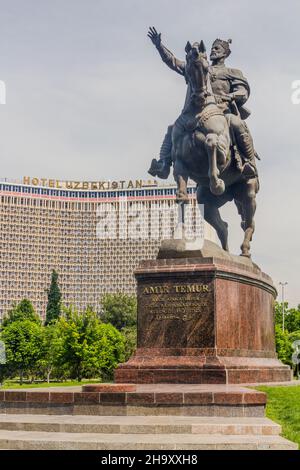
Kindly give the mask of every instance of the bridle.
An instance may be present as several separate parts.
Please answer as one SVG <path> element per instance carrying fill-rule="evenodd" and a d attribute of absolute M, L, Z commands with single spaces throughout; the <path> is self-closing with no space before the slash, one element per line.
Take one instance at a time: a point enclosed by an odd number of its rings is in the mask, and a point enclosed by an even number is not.
<path fill-rule="evenodd" d="M 198 57 L 196 58 L 189 58 L 188 68 L 188 72 L 192 66 L 197 68 L 200 75 L 201 84 L 201 88 L 192 88 L 193 95 L 197 95 L 197 97 L 202 98 L 204 108 L 210 104 L 217 104 L 214 93 L 212 91 L 211 83 L 210 81 L 208 67 L 206 74 L 204 71 L 203 61 L 203 57 Z M 208 98 L 213 98 L 213 100 L 208 103 Z M 199 63 L 202 65 L 197 67 Z"/>

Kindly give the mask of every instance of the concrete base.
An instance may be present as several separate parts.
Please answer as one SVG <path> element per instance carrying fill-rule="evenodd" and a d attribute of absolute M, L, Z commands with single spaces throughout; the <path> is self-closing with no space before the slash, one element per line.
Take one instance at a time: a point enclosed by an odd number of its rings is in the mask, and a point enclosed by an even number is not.
<path fill-rule="evenodd" d="M 8 391 L 0 392 L 0 413 L 13 414 L 52 414 L 97 415 L 101 416 L 114 415 L 118 416 L 147 415 L 201 416 L 246 417 L 264 417 L 266 398 L 265 393 L 239 386 L 207 385 L 182 385 L 158 384 L 156 385 L 136 385 L 135 391 L 123 392 L 114 391 L 104 392 L 97 392 L 81 391 L 79 387 L 69 392 L 67 388 L 63 391 L 56 391 L 54 387 L 50 392 L 43 389 L 22 391 Z M 118 385 L 112 385 L 111 387 L 118 389 Z"/>
<path fill-rule="evenodd" d="M 40 389 L 31 389 L 18 391 L 10 390 L 0 392 L 0 449 L 41 450 L 227 450 L 295 450 L 298 446 L 280 436 L 281 427 L 264 417 L 266 398 L 265 393 L 239 386 L 209 385 L 180 385 L 160 384 L 158 385 L 136 385 L 136 391 L 117 392 L 118 386 L 108 385 L 111 391 L 81 391 L 80 387 Z"/>
<path fill-rule="evenodd" d="M 0 449 L 41 450 L 177 450 L 297 450 L 297 445 L 283 438 L 279 434 L 281 430 L 280 426 L 265 418 L 229 418 L 169 417 L 165 416 L 157 417 L 120 417 L 60 416 L 0 415 Z"/>

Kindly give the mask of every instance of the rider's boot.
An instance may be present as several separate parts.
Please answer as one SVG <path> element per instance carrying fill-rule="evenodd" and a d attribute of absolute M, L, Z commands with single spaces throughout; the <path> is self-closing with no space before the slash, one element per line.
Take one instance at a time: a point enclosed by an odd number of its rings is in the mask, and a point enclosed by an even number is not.
<path fill-rule="evenodd" d="M 250 131 L 246 131 L 237 135 L 238 144 L 241 151 L 241 155 L 243 162 L 243 168 L 242 172 L 243 176 L 249 178 L 258 176 L 255 161 L 255 152 L 252 138 L 249 132 Z"/>
<path fill-rule="evenodd" d="M 172 164 L 171 149 L 172 151 L 172 140 L 171 138 L 172 126 L 169 126 L 160 149 L 160 155 L 159 160 L 155 159 L 152 160 L 151 165 L 148 171 L 148 173 L 155 177 L 156 176 L 162 179 L 167 179 L 170 173 L 170 168 Z"/>

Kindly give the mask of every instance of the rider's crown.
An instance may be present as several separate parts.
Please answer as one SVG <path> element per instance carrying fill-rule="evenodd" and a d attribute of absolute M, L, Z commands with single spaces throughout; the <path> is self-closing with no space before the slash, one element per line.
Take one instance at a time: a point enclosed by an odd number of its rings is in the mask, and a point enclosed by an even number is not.
<path fill-rule="evenodd" d="M 216 39 L 212 45 L 212 48 L 215 45 L 221 45 L 224 49 L 226 53 L 226 57 L 228 57 L 229 56 L 231 52 L 230 47 L 231 42 L 232 44 L 232 40 L 230 39 L 226 40 L 222 40 L 218 38 L 219 39 Z"/>

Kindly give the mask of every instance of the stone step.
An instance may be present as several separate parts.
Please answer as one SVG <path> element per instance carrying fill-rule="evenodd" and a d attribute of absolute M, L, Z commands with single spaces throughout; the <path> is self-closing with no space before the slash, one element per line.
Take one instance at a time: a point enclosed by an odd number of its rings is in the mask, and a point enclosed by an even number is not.
<path fill-rule="evenodd" d="M 211 417 L 190 417 L 168 416 L 91 416 L 49 415 L 20 415 L 0 414 L 0 430 L 21 431 L 77 433 L 134 434 L 210 434 L 237 435 L 279 435 L 281 431 L 281 427 L 277 424 L 266 418 L 233 418 Z"/>
<path fill-rule="evenodd" d="M 230 435 L 212 434 L 115 434 L 48 432 L 18 431 L 12 431 L 2 430 L 0 433 L 0 449 L 27 450 L 233 450 L 294 450 L 298 448 L 297 445 L 279 436 Z"/>
<path fill-rule="evenodd" d="M 0 391 L 0 412 L 10 414 L 88 415 L 101 416 L 131 416 L 150 415 L 154 416 L 161 415 L 187 416 L 246 417 L 264 417 L 265 413 L 266 397 L 265 393 L 237 385 L 191 384 L 165 384 L 135 384 L 136 390 L 129 392 L 82 392 L 80 387 L 63 387 L 58 391 L 53 388 L 46 389 L 6 390 Z"/>

